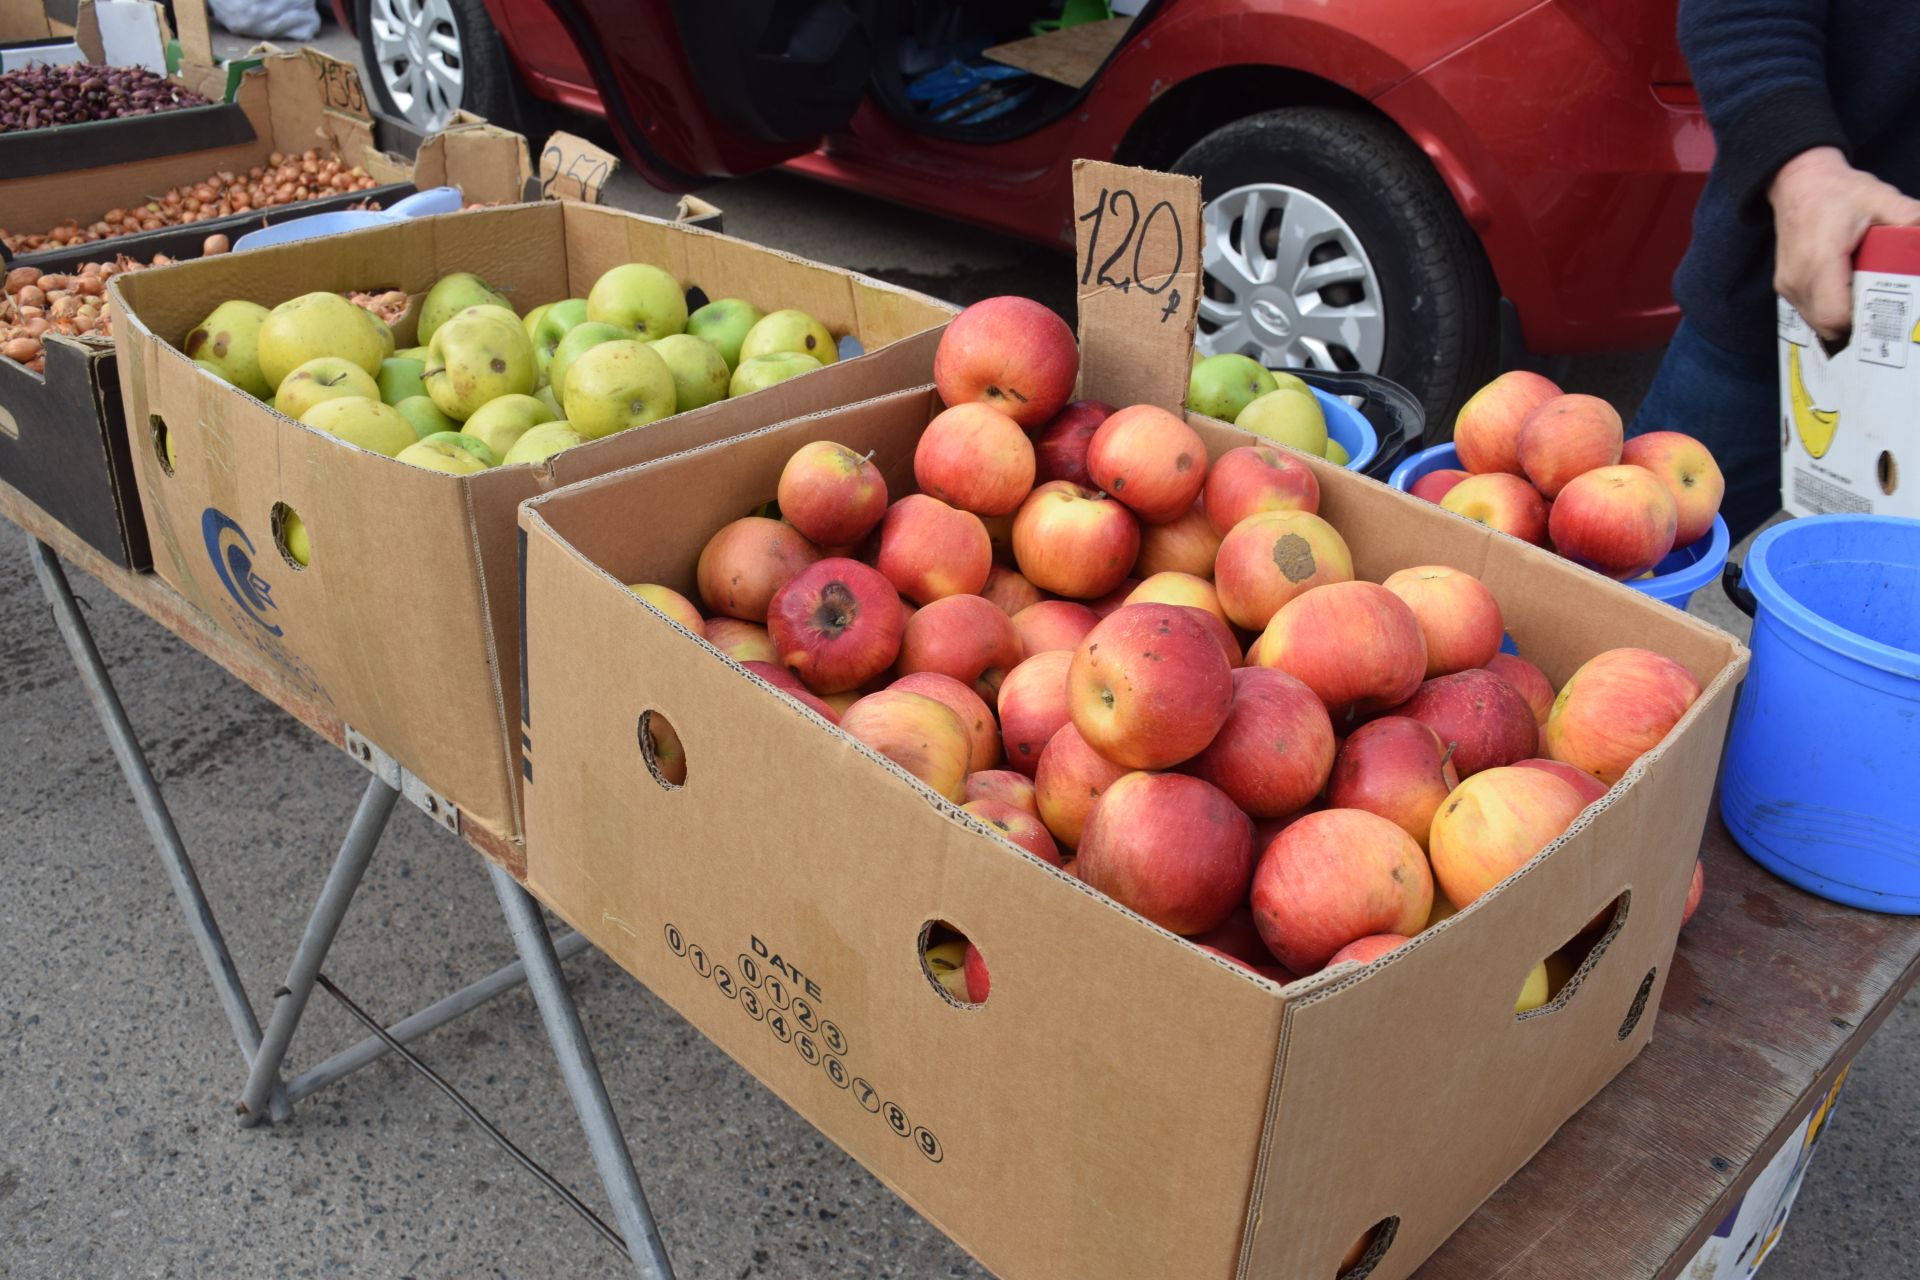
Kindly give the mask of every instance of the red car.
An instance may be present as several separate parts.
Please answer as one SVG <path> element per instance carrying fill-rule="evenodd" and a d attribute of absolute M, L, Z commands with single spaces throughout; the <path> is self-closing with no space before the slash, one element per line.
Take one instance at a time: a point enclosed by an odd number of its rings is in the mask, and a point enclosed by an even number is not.
<path fill-rule="evenodd" d="M 1061 13 L 1060 0 L 357 0 L 358 38 L 382 108 L 422 125 L 458 106 L 513 121 L 522 96 L 604 115 L 630 162 L 658 187 L 685 189 L 779 164 L 836 184 L 1045 242 L 1072 245 L 1071 160 L 1104 157 L 1199 175 L 1207 199 L 1202 349 L 1244 351 L 1267 364 L 1381 372 L 1413 389 L 1436 421 L 1520 346 L 1544 354 L 1651 346 L 1667 338 L 1678 316 L 1669 286 L 1712 155 L 1711 137 L 1674 36 L 1677 0 L 1149 0 L 1082 88 L 996 69 L 979 53 Z"/>

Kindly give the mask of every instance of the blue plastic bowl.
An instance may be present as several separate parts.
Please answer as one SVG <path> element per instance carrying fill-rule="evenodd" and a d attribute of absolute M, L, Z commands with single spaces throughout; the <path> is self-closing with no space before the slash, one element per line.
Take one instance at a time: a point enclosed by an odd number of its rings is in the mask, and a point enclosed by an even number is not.
<path fill-rule="evenodd" d="M 1372 426 L 1359 410 L 1340 398 L 1316 387 L 1309 387 L 1321 404 L 1329 437 L 1342 445 L 1350 455 L 1346 470 L 1360 471 L 1372 460 L 1378 449 L 1378 437 Z"/>
<path fill-rule="evenodd" d="M 1629 581 L 1623 584 L 1685 611 L 1693 593 L 1719 577 L 1727 561 L 1731 543 L 1729 531 L 1723 519 L 1716 515 L 1711 532 L 1692 545 L 1675 549 L 1655 567 L 1654 576 Z M 1400 491 L 1409 492 L 1416 481 L 1433 471 L 1459 468 L 1459 460 L 1452 443 L 1426 449 L 1409 456 L 1393 472 L 1388 483 Z"/>

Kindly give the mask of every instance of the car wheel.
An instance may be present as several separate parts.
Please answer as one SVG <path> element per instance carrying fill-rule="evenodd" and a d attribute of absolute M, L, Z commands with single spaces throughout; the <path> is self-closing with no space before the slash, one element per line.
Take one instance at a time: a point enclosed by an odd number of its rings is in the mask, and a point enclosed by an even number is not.
<path fill-rule="evenodd" d="M 1481 250 L 1427 158 L 1391 124 L 1347 111 L 1319 107 L 1282 109 L 1239 120 L 1206 135 L 1174 163 L 1175 170 L 1200 177 L 1206 204 L 1203 220 L 1204 287 L 1197 344 L 1204 353 L 1240 352 L 1270 366 L 1380 373 L 1409 388 L 1424 405 L 1433 437 L 1488 372 L 1497 339 L 1496 290 Z"/>
<path fill-rule="evenodd" d="M 522 124 L 523 97 L 513 63 L 481 0 L 357 0 L 357 29 L 364 64 L 372 71 L 372 86 L 381 111 L 424 133 L 441 128 L 456 110 L 466 110 L 509 128 Z"/>

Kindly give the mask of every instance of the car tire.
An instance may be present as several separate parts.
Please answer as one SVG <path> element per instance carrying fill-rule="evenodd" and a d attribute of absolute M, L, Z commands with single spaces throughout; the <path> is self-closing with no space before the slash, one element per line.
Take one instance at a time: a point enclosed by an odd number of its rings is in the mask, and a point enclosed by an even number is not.
<path fill-rule="evenodd" d="M 1336 299 L 1373 287 L 1384 332 L 1359 330 L 1372 359 L 1338 347 L 1335 360 L 1297 358 L 1304 338 L 1303 308 L 1267 290 L 1234 300 L 1229 312 L 1265 308 L 1247 330 L 1225 328 L 1253 339 L 1221 347 L 1255 356 L 1296 353 L 1287 363 L 1355 367 L 1384 375 L 1412 391 L 1428 415 L 1428 439 L 1443 439 L 1453 411 L 1490 373 L 1498 338 L 1497 290 L 1482 250 L 1427 157 L 1390 123 L 1352 111 L 1320 106 L 1273 110 L 1238 120 L 1203 137 L 1174 162 L 1175 171 L 1199 177 L 1210 205 L 1208 302 L 1203 300 L 1202 346 L 1208 345 L 1209 312 L 1218 333 L 1219 297 L 1242 279 L 1217 256 L 1215 207 L 1229 210 L 1269 189 L 1284 201 L 1299 193 L 1332 240 L 1356 239 L 1361 252 L 1350 260 L 1336 243 L 1329 255 L 1370 269 Z M 1268 211 L 1271 239 L 1284 244 Z M 1290 332 L 1285 307 L 1294 306 Z"/>
<path fill-rule="evenodd" d="M 495 124 L 524 132 L 535 106 L 520 82 L 517 68 L 481 0 L 355 0 L 355 18 L 362 58 L 380 112 L 424 133 L 438 127 L 429 108 L 434 95 L 415 92 L 402 101 L 394 82 L 400 77 L 383 66 L 382 42 L 375 24 L 376 8 L 390 21 L 418 29 L 422 37 L 437 27 L 443 42 L 450 33 L 460 72 L 459 97 L 454 107 L 480 116 Z"/>

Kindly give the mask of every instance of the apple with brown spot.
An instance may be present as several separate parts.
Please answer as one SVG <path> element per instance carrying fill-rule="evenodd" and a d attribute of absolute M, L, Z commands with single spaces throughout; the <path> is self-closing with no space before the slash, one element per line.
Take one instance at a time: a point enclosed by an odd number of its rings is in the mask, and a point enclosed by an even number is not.
<path fill-rule="evenodd" d="M 860 687 L 888 670 L 901 650 L 905 616 L 896 591 L 880 573 L 857 561 L 834 557 L 809 566 L 780 589 L 771 602 L 768 615 L 768 631 L 780 661 L 816 693 L 835 693 Z"/>

